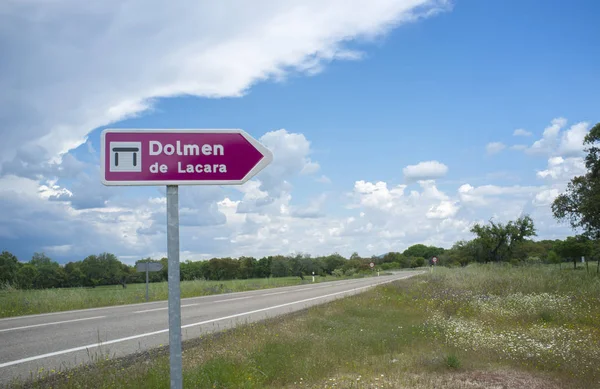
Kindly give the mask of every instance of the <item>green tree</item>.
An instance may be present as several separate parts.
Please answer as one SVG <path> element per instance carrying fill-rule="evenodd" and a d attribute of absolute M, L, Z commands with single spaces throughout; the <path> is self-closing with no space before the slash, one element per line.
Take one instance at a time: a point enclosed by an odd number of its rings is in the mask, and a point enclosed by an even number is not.
<path fill-rule="evenodd" d="M 262 257 L 258 262 L 256 269 L 255 277 L 262 278 L 271 276 L 272 257 Z"/>
<path fill-rule="evenodd" d="M 552 264 L 560 264 L 562 261 L 559 255 L 553 250 L 549 251 L 547 256 L 546 258 L 546 262 Z"/>
<path fill-rule="evenodd" d="M 270 272 L 273 277 L 285 277 L 291 275 L 291 271 L 289 261 L 285 257 L 281 256 L 276 256 L 272 258 L 271 266 L 271 270 Z"/>
<path fill-rule="evenodd" d="M 591 254 L 593 248 L 592 243 L 585 235 L 580 235 L 575 237 L 568 237 L 563 241 L 557 244 L 555 248 L 556 252 L 562 257 L 573 261 L 575 270 L 577 266 L 577 261 L 583 256 L 587 256 Z"/>
<path fill-rule="evenodd" d="M 38 271 L 34 265 L 28 263 L 19 268 L 17 275 L 17 281 L 19 288 L 26 289 L 30 289 L 34 287 L 34 282 L 38 274 Z"/>
<path fill-rule="evenodd" d="M 61 287 L 65 285 L 66 281 L 66 275 L 64 271 L 57 262 L 54 261 L 43 253 L 34 253 L 29 263 L 35 267 L 37 271 L 36 275 L 33 281 L 33 286 L 40 289 Z"/>
<path fill-rule="evenodd" d="M 0 255 L 0 287 L 6 283 L 15 284 L 17 281 L 17 273 L 19 269 L 19 263 L 17 257 L 11 253 L 7 251 L 3 251 Z"/>
<path fill-rule="evenodd" d="M 523 216 L 514 221 L 510 221 L 506 224 L 490 221 L 488 225 L 484 225 L 476 224 L 470 231 L 477 235 L 476 242 L 480 246 L 478 255 L 483 262 L 494 261 L 504 261 L 509 260 L 516 245 L 523 241 L 525 238 L 536 235 L 533 220 L 528 216 Z"/>
<path fill-rule="evenodd" d="M 81 262 L 70 262 L 65 265 L 64 270 L 66 274 L 66 286 L 73 287 L 79 287 L 84 286 L 85 282 L 85 276 L 81 269 Z"/>
<path fill-rule="evenodd" d="M 567 187 L 566 192 L 558 196 L 552 203 L 552 211 L 555 218 L 561 221 L 568 221 L 573 229 L 581 229 L 586 236 L 592 239 L 600 239 L 600 148 L 598 144 L 600 141 L 600 123 L 597 123 L 584 138 L 584 145 L 588 146 L 585 150 L 587 154 L 585 158 L 585 164 L 587 171 L 584 175 L 575 177 L 570 181 Z"/>
<path fill-rule="evenodd" d="M 334 253 L 334 254 L 328 256 L 323 259 L 323 266 L 324 270 L 326 273 L 331 275 L 335 269 L 342 267 L 346 261 L 346 259 L 339 254 L 338 253 Z"/>
<path fill-rule="evenodd" d="M 544 246 L 538 243 L 531 240 L 526 239 L 521 242 L 516 243 L 512 253 L 512 259 L 517 259 L 521 261 L 532 260 L 540 260 L 547 256 L 547 251 Z"/>
<path fill-rule="evenodd" d="M 407 257 L 421 257 L 428 260 L 435 256 L 440 256 L 444 252 L 443 248 L 432 246 L 427 246 L 423 244 L 417 244 L 411 246 L 404 251 L 403 255 Z"/>
<path fill-rule="evenodd" d="M 87 257 L 81 262 L 80 269 L 85 276 L 85 283 L 87 286 L 108 285 L 120 284 L 123 277 L 125 275 L 123 271 L 123 265 L 114 254 L 108 253 L 107 252 L 97 255 L 91 255 Z"/>
<path fill-rule="evenodd" d="M 249 279 L 254 277 L 256 273 L 258 262 L 255 258 L 251 257 L 243 257 L 243 256 L 238 259 L 239 265 L 239 272 L 240 278 L 245 279 Z"/>
<path fill-rule="evenodd" d="M 33 254 L 32 258 L 29 263 L 33 265 L 37 268 L 45 266 L 52 266 L 53 262 L 50 258 L 43 253 L 37 253 L 37 252 Z"/>

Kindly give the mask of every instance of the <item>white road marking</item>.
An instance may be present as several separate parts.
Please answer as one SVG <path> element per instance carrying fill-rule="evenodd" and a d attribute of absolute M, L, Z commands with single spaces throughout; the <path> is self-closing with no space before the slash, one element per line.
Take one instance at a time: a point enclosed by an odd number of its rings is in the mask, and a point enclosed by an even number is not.
<path fill-rule="evenodd" d="M 138 311 L 132 312 L 135 313 L 143 313 L 157 311 L 162 310 L 166 310 L 169 308 L 167 307 L 160 307 L 162 308 L 157 308 L 148 310 Z M 193 303 L 195 304 L 191 304 L 181 305 L 181 309 L 182 308 L 193 306 L 200 305 L 200 303 Z"/>
<path fill-rule="evenodd" d="M 291 293 L 288 291 L 284 291 L 282 292 L 278 292 L 272 293 L 262 294 L 259 296 L 268 296 L 282 294 L 287 293 Z"/>
<path fill-rule="evenodd" d="M 256 296 L 245 296 L 247 297 L 242 297 L 230 299 L 218 300 L 212 302 L 214 303 L 222 302 L 233 301 L 247 299 L 255 297 L 258 297 Z"/>
<path fill-rule="evenodd" d="M 5 329 L 0 329 L 0 332 L 4 332 L 18 330 L 44 326 L 60 324 L 67 323 L 76 322 L 104 318 L 107 316 L 99 316 L 95 317 L 85 318 L 69 320 L 54 322 L 32 325 L 17 327 Z"/>
<path fill-rule="evenodd" d="M 46 358 L 89 349 L 146 337 L 167 333 L 169 329 L 155 331 L 136 335 L 112 340 L 58 351 L 20 359 L 3 363 L 0 363 L 0 368 L 6 367 Z M 231 319 L 256 313 L 263 312 L 288 306 L 307 302 L 357 291 L 396 281 L 406 277 L 406 276 L 394 279 L 361 287 L 311 298 L 296 301 L 255 310 L 218 318 L 213 319 L 181 326 L 182 329 L 211 323 L 219 321 Z"/>

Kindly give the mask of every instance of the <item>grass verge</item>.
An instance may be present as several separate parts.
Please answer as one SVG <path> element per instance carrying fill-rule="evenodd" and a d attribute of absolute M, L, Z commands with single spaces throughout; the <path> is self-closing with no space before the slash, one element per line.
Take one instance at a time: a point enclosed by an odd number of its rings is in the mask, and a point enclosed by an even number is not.
<path fill-rule="evenodd" d="M 600 388 L 600 331 L 596 325 L 600 320 L 600 279 L 577 272 L 568 272 L 545 266 L 516 268 L 491 266 L 470 266 L 464 269 L 436 269 L 431 273 L 379 287 L 364 293 L 288 316 L 243 326 L 221 333 L 194 340 L 184 345 L 184 387 L 189 388 L 433 388 Z M 68 371 L 25 383 L 13 383 L 15 388 L 168 388 L 169 367 L 167 354 L 164 349 L 120 360 L 99 362 L 81 369 Z"/>

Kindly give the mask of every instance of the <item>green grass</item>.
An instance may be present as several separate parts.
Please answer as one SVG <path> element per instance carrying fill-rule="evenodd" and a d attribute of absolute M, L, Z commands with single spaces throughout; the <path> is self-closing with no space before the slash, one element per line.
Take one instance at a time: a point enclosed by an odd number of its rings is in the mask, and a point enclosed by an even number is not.
<path fill-rule="evenodd" d="M 145 284 L 130 284 L 124 289 L 121 285 L 101 286 L 94 288 L 63 288 L 38 290 L 0 289 L 0 317 L 8 317 L 80 309 L 128 304 L 145 302 Z M 312 283 L 311 277 L 307 276 L 304 281 L 297 277 L 268 278 L 241 280 L 213 281 L 181 281 L 181 298 L 236 292 L 270 288 Z M 149 283 L 149 301 L 167 300 L 168 296 L 168 282 Z M 340 280 L 342 278 L 328 277 L 315 277 L 317 282 Z"/>
<path fill-rule="evenodd" d="M 277 319 L 244 325 L 217 335 L 210 335 L 184 344 L 184 388 L 294 388 L 298 387 L 331 388 L 486 388 L 491 387 L 547 389 L 600 387 L 600 297 L 600 278 L 576 271 L 567 271 L 548 266 L 520 267 L 477 265 L 461 269 L 436 268 L 433 272 L 373 289 L 368 292 Z M 163 351 L 144 361 L 127 359 L 97 363 L 84 369 L 71 371 L 29 383 L 15 383 L 14 387 L 53 388 L 169 388 L 168 355 Z"/>

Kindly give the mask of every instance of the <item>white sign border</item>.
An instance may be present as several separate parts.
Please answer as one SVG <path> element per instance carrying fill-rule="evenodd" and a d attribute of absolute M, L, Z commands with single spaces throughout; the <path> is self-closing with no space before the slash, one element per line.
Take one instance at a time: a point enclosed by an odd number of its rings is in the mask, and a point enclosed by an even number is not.
<path fill-rule="evenodd" d="M 123 128 L 107 128 L 101 132 L 100 159 L 100 172 L 102 184 L 106 186 L 153 186 L 176 185 L 239 185 L 243 184 L 249 180 L 271 163 L 273 159 L 273 155 L 271 151 L 243 130 L 239 129 L 182 129 L 178 128 L 164 129 L 145 129 L 135 128 L 131 129 Z M 107 181 L 105 175 L 105 137 L 107 133 L 136 133 L 211 133 L 234 134 L 240 134 L 264 156 L 241 180 L 205 180 L 201 181 L 197 180 L 186 180 L 182 181 L 178 180 L 158 180 L 150 181 L 146 180 L 132 181 Z"/>

